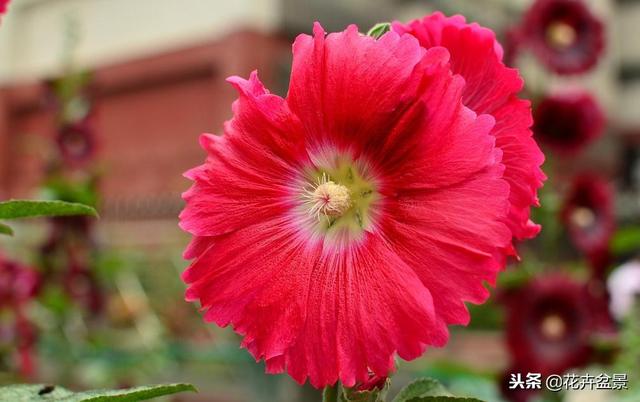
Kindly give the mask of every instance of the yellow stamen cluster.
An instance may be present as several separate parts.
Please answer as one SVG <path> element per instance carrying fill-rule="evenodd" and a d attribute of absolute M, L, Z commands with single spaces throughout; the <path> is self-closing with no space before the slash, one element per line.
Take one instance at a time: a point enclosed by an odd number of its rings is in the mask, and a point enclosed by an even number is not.
<path fill-rule="evenodd" d="M 311 204 L 310 213 L 321 219 L 323 215 L 329 217 L 340 217 L 344 215 L 352 205 L 350 190 L 343 185 L 335 183 L 327 178 L 326 174 L 323 174 L 316 186 L 311 190 L 306 190 L 305 197 Z"/>
<path fill-rule="evenodd" d="M 567 330 L 565 321 L 559 316 L 555 314 L 553 314 L 545 317 L 542 322 L 541 327 L 541 331 L 544 336 L 551 340 L 558 340 L 564 337 Z"/>
<path fill-rule="evenodd" d="M 546 32 L 548 42 L 554 47 L 558 49 L 565 49 L 573 45 L 577 38 L 577 33 L 574 27 L 566 23 L 562 22 L 555 22 L 550 24 Z"/>

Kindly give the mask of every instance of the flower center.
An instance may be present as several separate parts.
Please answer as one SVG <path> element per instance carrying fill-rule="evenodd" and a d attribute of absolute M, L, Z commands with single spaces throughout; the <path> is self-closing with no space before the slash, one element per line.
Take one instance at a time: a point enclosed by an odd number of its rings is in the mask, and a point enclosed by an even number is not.
<path fill-rule="evenodd" d="M 352 203 L 349 189 L 343 185 L 334 183 L 333 181 L 327 180 L 326 175 L 323 175 L 322 181 L 318 185 L 310 196 L 313 203 L 310 212 L 315 215 L 319 216 L 321 214 L 330 217 L 342 217 L 348 209 L 352 206 Z"/>
<path fill-rule="evenodd" d="M 300 208 L 298 211 L 305 224 L 315 232 L 330 237 L 343 240 L 352 240 L 357 238 L 365 231 L 371 229 L 379 210 L 381 198 L 377 190 L 378 185 L 367 163 L 361 160 L 353 160 L 349 155 L 331 154 L 319 154 L 314 161 L 314 166 L 307 169 L 301 179 Z"/>
<path fill-rule="evenodd" d="M 571 217 L 571 222 L 576 226 L 581 229 L 586 229 L 592 226 L 595 222 L 596 218 L 595 213 L 591 209 L 584 207 L 578 207 L 572 212 Z"/>
<path fill-rule="evenodd" d="M 577 33 L 574 27 L 564 22 L 552 22 L 547 29 L 546 35 L 549 43 L 555 48 L 562 50 L 567 48 L 573 45 L 577 38 Z"/>
<path fill-rule="evenodd" d="M 545 317 L 542 322 L 541 327 L 541 331 L 544 336 L 551 340 L 558 340 L 562 338 L 565 334 L 567 329 L 565 321 L 557 314 L 552 314 Z"/>

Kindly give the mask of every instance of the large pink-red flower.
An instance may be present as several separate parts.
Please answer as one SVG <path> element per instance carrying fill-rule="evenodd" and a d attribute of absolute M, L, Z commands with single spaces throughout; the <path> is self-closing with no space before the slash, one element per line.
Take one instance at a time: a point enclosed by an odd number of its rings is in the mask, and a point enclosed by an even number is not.
<path fill-rule="evenodd" d="M 507 222 L 515 238 L 521 240 L 534 237 L 540 230 L 539 226 L 530 221 L 530 206 L 538 204 L 537 189 L 541 187 L 545 177 L 539 166 L 544 162 L 544 156 L 533 139 L 530 127 L 532 123 L 530 103 L 517 97 L 524 85 L 517 70 L 506 67 L 503 61 L 503 50 L 492 31 L 475 23 L 467 24 L 463 16 L 446 17 L 441 13 L 437 12 L 420 20 L 413 21 L 408 24 L 394 23 L 393 30 L 399 33 L 408 33 L 416 37 L 424 48 L 445 47 L 451 54 L 451 68 L 454 73 L 462 76 L 466 82 L 462 96 L 464 105 L 479 114 L 491 114 L 497 122 L 491 132 L 496 139 L 496 145 L 503 153 L 502 162 L 505 166 L 504 177 L 510 185 L 510 209 Z"/>
<path fill-rule="evenodd" d="M 595 66 L 604 48 L 605 43 L 603 23 L 593 14 L 582 0 L 536 0 L 524 17 L 522 30 L 528 44 L 541 61 L 549 68 L 559 74 L 569 74 L 585 72 Z"/>
<path fill-rule="evenodd" d="M 559 93 L 545 97 L 537 106 L 534 113 L 535 120 L 534 129 L 536 139 L 556 151 L 563 154 L 574 154 L 581 151 L 589 144 L 601 136 L 605 126 L 605 115 L 595 98 L 587 92 L 578 91 Z"/>
<path fill-rule="evenodd" d="M 453 73 L 448 49 L 438 46 L 423 48 L 413 35 L 388 32 L 378 40 L 359 34 L 356 26 L 326 36 L 320 25 L 314 25 L 314 36 L 300 35 L 295 42 L 290 89 L 286 99 L 268 93 L 254 72 L 248 80 L 237 77 L 228 79 L 240 94 L 233 106 L 234 117 L 224 126 L 224 136 L 203 135 L 200 142 L 208 155 L 205 163 L 185 174 L 195 183 L 184 195 L 187 204 L 181 215 L 181 227 L 195 236 L 184 257 L 194 260 L 182 276 L 188 285 L 187 300 L 199 300 L 206 319 L 222 326 L 232 325 L 244 338 L 242 345 L 272 373 L 287 371 L 298 383 L 308 379 L 316 388 L 339 381 L 349 387 L 367 382 L 372 376 L 385 377 L 394 366 L 394 354 L 409 360 L 420 356 L 428 346 L 442 346 L 448 341 L 448 324 L 468 324 L 469 314 L 464 302 L 482 303 L 489 295 L 482 282 L 494 283 L 512 239 L 512 204 L 509 193 L 516 192 L 504 168 L 528 172 L 537 167 L 542 158 L 526 130 L 531 121 L 527 106 L 512 93 L 522 82 L 512 70 L 488 82 L 483 72 L 492 67 L 494 54 L 475 53 L 474 67 L 469 67 L 465 78 Z M 489 82 L 484 92 L 494 94 L 481 101 L 470 95 Z M 529 189 L 518 213 L 526 213 L 533 198 Z M 469 30 L 464 34 L 469 40 L 485 31 Z M 521 149 L 520 167 L 511 147 Z M 538 184 L 522 181 L 521 186 L 534 190 Z M 536 163 L 527 163 L 529 154 L 536 155 Z"/>

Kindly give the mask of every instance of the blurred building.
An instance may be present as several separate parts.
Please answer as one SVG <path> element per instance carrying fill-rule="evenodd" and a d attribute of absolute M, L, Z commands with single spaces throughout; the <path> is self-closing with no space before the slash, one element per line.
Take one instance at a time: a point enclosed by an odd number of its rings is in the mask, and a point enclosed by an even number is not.
<path fill-rule="evenodd" d="M 199 148 L 197 138 L 201 132 L 220 132 L 223 122 L 231 116 L 230 105 L 236 95 L 224 79 L 231 74 L 246 76 L 256 68 L 268 87 L 282 94 L 286 92 L 291 39 L 299 32 L 309 32 L 313 20 L 320 20 L 328 31 L 341 29 L 350 22 L 365 28 L 381 20 L 416 18 L 437 8 L 449 14 L 459 13 L 499 31 L 516 21 L 531 0 L 236 0 L 232 1 L 202 0 L 14 0 L 0 30 L 0 198 L 32 196 L 41 179 L 48 148 L 55 133 L 53 114 L 47 103 L 45 80 L 62 75 L 69 66 L 93 71 L 92 94 L 97 108 L 96 131 L 99 137 L 99 157 L 104 170 L 102 214 L 106 221 L 126 222 L 131 220 L 166 221 L 175 229 L 175 221 L 182 204 L 179 195 L 189 184 L 180 174 L 203 161 L 204 154 Z M 640 125 L 640 47 L 634 41 L 640 21 L 640 0 L 589 0 L 597 13 L 608 22 L 609 51 L 597 70 L 581 80 L 595 89 L 609 112 L 615 133 L 595 145 L 583 165 L 590 166 L 594 160 L 607 172 L 633 168 L 637 164 L 640 135 L 633 134 Z M 566 80 L 559 80 L 551 85 L 567 85 Z"/>

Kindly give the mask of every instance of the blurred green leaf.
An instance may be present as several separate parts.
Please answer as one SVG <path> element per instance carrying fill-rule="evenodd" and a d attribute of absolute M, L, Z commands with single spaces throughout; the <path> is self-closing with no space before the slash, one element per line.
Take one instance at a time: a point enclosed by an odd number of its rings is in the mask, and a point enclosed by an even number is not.
<path fill-rule="evenodd" d="M 387 22 L 383 23 L 378 23 L 373 26 L 367 33 L 367 36 L 374 37 L 372 38 L 378 39 L 386 33 L 390 31 L 391 29 L 391 24 Z"/>
<path fill-rule="evenodd" d="M 99 390 L 75 393 L 61 387 L 50 385 L 13 385 L 4 387 L 0 387 L 0 401 L 23 402 L 49 401 L 62 402 L 131 402 L 147 400 L 158 397 L 187 391 L 196 392 L 195 386 L 189 384 L 166 384 L 162 385 L 146 386 L 127 389 L 117 390 Z"/>
<path fill-rule="evenodd" d="M 387 377 L 384 387 L 381 389 L 375 389 L 368 391 L 358 391 L 353 388 L 343 388 L 343 391 L 340 395 L 339 402 L 384 402 L 390 386 L 390 381 Z"/>
<path fill-rule="evenodd" d="M 621 255 L 638 252 L 640 249 L 640 227 L 632 226 L 634 227 L 621 228 L 616 231 L 611 242 L 611 250 L 616 255 Z"/>
<path fill-rule="evenodd" d="M 4 224 L 0 223 L 0 234 L 5 235 L 12 236 L 13 234 L 13 230 L 8 226 Z"/>
<path fill-rule="evenodd" d="M 410 399 L 405 402 L 482 402 L 484 401 L 474 398 L 461 397 L 447 396 L 429 396 L 425 397 L 419 397 Z"/>
<path fill-rule="evenodd" d="M 409 384 L 399 392 L 399 393 L 393 400 L 393 402 L 405 402 L 417 397 L 436 396 L 452 396 L 439 381 L 431 378 L 421 378 Z"/>
<path fill-rule="evenodd" d="M 51 216 L 63 216 L 80 215 L 99 216 L 94 208 L 82 204 L 59 201 L 14 200 L 8 200 L 10 201 L 0 202 L 0 219 L 12 219 Z"/>

